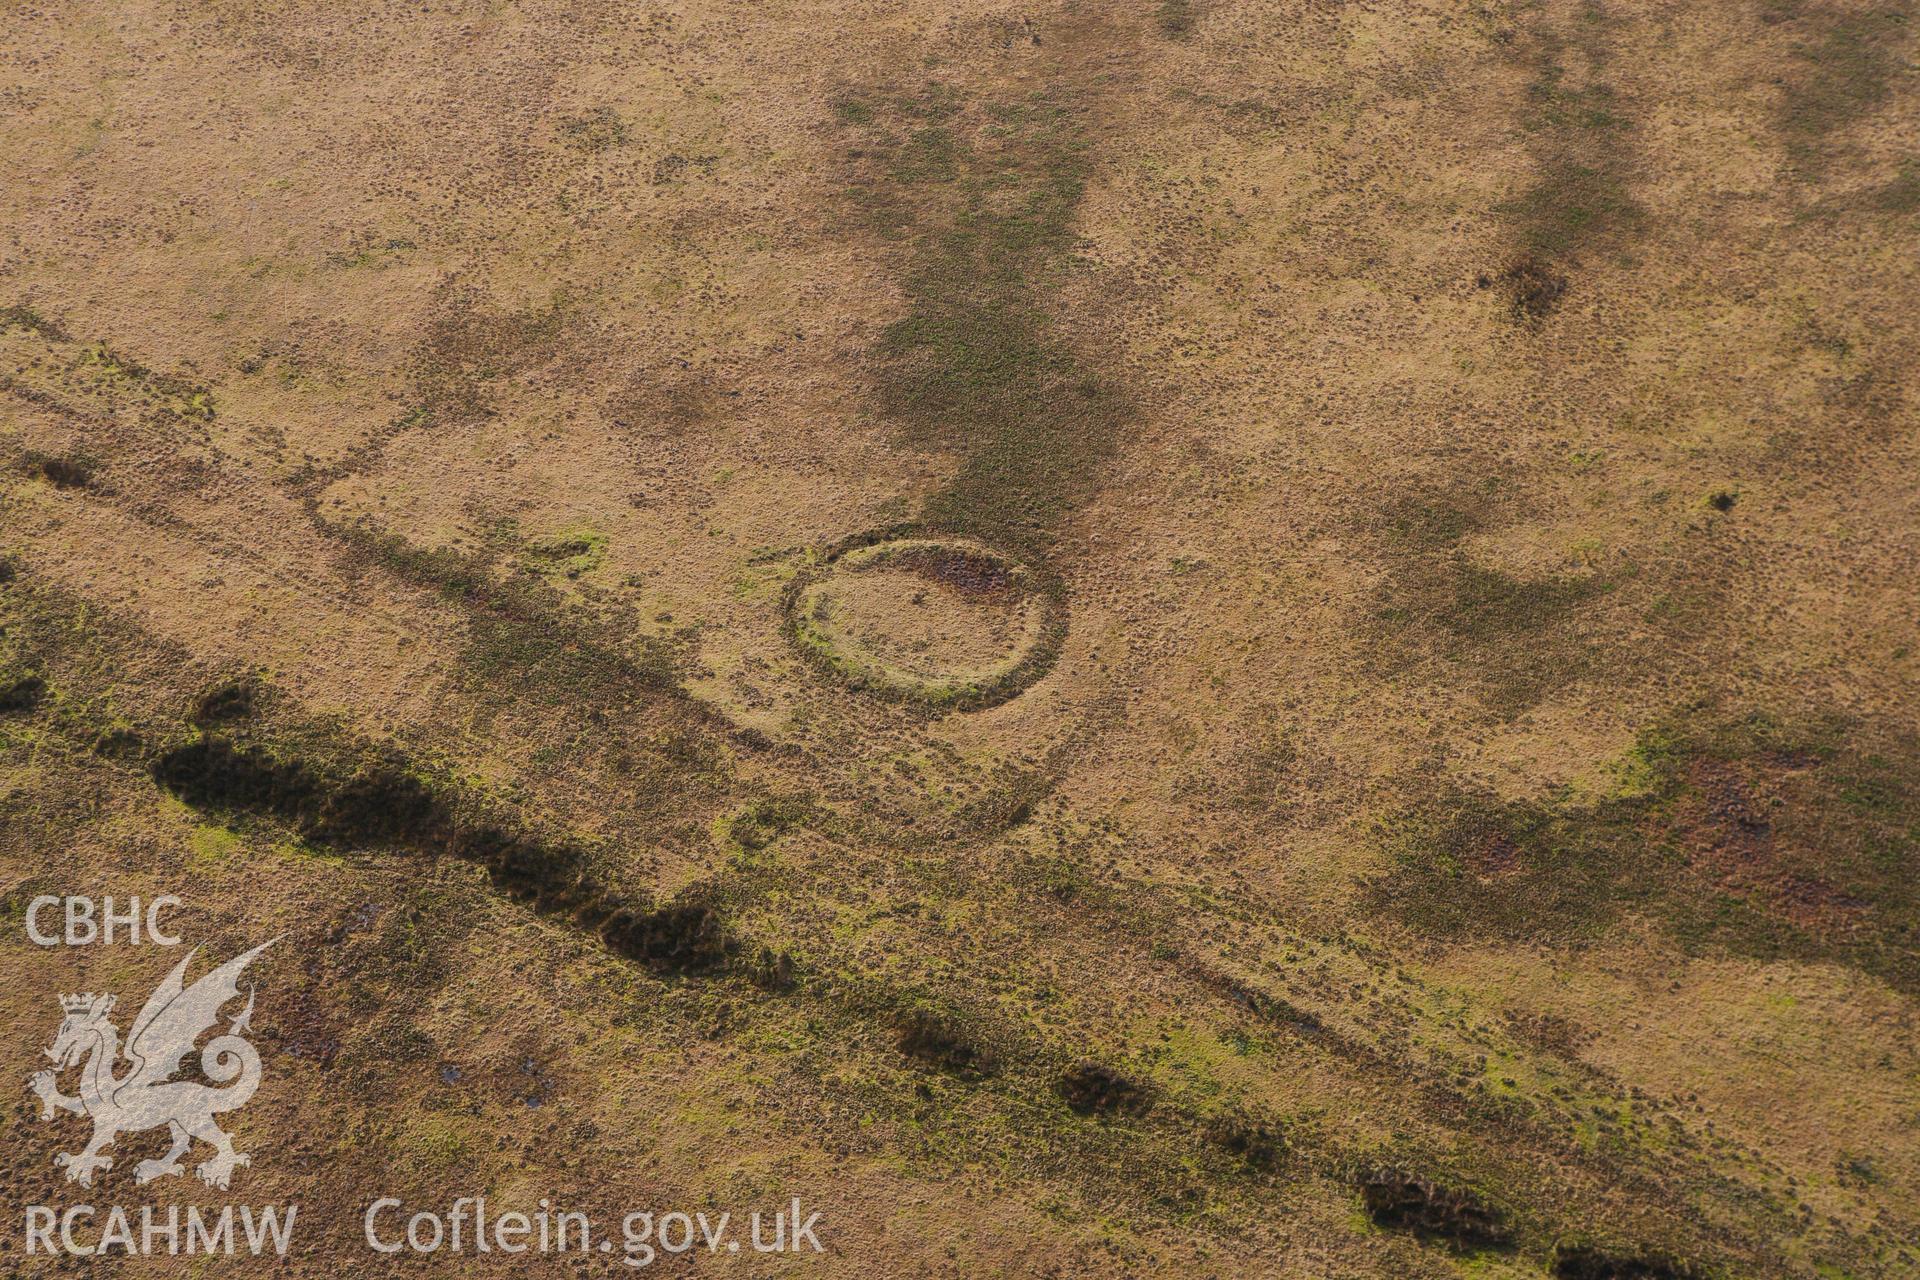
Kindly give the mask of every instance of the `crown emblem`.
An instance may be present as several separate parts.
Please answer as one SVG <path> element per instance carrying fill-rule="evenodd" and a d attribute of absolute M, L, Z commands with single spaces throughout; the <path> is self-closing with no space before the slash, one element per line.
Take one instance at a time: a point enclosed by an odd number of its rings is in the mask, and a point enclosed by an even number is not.
<path fill-rule="evenodd" d="M 98 1001 L 112 1001 L 112 996 L 97 996 L 92 993 L 72 994 L 59 996 L 62 1009 L 69 1013 L 85 1012 L 93 1009 Z"/>

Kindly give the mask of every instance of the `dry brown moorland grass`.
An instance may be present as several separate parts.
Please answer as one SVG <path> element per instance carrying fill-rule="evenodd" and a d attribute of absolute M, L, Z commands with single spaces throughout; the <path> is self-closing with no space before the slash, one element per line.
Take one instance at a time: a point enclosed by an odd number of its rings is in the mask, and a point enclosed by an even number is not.
<path fill-rule="evenodd" d="M 0 58 L 0 815 L 0 959 L 9 1079 L 37 1068 L 58 990 L 143 995 L 166 967 L 135 949 L 40 950 L 20 927 L 38 893 L 180 894 L 182 931 L 216 957 L 285 934 L 257 971 L 265 1088 L 234 1125 L 256 1157 L 234 1196 L 303 1205 L 290 1275 L 384 1274 L 357 1234 L 372 1195 L 576 1208 L 816 1206 L 828 1252 L 781 1275 L 1902 1276 L 1920 1275 L 1920 900 L 1916 431 L 1916 36 L 1906 0 L 1404 3 L 701 4 L 181 5 L 143 2 L 9 11 Z M 1058 599 L 1044 658 L 988 698 L 894 698 L 797 646 L 787 603 L 837 549 L 890 532 L 985 542 Z M 1014 643 L 990 583 L 935 566 L 846 606 L 866 648 L 929 682 L 986 669 Z M 37 1125 L 23 1089 L 10 1113 L 0 1203 L 71 1203 L 51 1156 L 80 1129 Z M 192 1203 L 201 1187 L 133 1187 L 131 1137 L 92 1198 Z"/>

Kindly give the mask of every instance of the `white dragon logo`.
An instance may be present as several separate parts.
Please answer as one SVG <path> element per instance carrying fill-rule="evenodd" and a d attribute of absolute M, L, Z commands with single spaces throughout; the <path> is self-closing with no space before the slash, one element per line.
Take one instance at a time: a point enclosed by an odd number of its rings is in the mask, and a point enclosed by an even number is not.
<path fill-rule="evenodd" d="M 231 1137 L 214 1123 L 213 1115 L 243 1107 L 257 1090 L 262 1074 L 259 1054 L 244 1037 L 254 1006 L 250 989 L 246 1008 L 201 1049 L 200 1069 L 219 1088 L 197 1081 L 171 1079 L 202 1034 L 216 1024 L 222 1006 L 240 995 L 237 984 L 241 971 L 278 938 L 249 950 L 183 988 L 184 974 L 197 949 L 181 960 L 153 992 L 131 1026 L 124 1055 L 130 1067 L 116 1079 L 113 1071 L 121 1056 L 118 1031 L 108 1018 L 117 1000 L 113 995 L 61 995 L 65 1017 L 47 1054 L 57 1067 L 35 1073 L 28 1083 L 42 1103 L 42 1121 L 54 1119 L 57 1109 L 89 1116 L 95 1125 L 92 1139 L 82 1152 L 56 1154 L 53 1162 L 82 1187 L 91 1186 L 94 1173 L 112 1168 L 112 1159 L 100 1153 L 121 1134 L 167 1126 L 171 1129 L 172 1147 L 161 1160 L 142 1160 L 136 1167 L 136 1184 L 184 1172 L 180 1160 L 196 1137 L 215 1148 L 215 1154 L 196 1168 L 206 1185 L 227 1190 L 234 1168 L 251 1163 L 248 1155 L 234 1151 Z M 78 1098 L 59 1093 L 58 1073 L 84 1061 Z"/>

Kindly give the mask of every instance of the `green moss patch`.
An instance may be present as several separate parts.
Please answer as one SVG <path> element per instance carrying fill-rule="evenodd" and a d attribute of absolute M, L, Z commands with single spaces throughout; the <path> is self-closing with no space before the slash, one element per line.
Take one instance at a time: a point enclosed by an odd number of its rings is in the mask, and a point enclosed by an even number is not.
<path fill-rule="evenodd" d="M 525 561 L 538 572 L 556 574 L 569 579 L 578 579 L 598 568 L 605 560 L 608 543 L 606 535 L 590 528 L 574 528 L 531 540 L 526 546 Z"/>

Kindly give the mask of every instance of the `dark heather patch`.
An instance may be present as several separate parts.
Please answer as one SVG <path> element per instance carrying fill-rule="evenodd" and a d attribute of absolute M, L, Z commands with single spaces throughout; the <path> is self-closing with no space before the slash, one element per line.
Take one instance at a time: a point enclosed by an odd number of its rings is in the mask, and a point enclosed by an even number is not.
<path fill-rule="evenodd" d="M 951 1019 L 923 1010 L 914 1010 L 901 1018 L 895 1025 L 895 1043 L 900 1052 L 940 1070 L 959 1075 L 988 1075 L 993 1069 L 990 1056 L 973 1043 L 964 1030 Z"/>
<path fill-rule="evenodd" d="M 374 765 L 364 768 L 342 783 L 326 790 L 305 828 L 309 838 L 325 843 L 354 846 L 377 845 L 425 850 L 444 842 L 449 819 L 437 798 L 422 781 L 391 766 Z"/>
<path fill-rule="evenodd" d="M 613 951 L 662 970 L 688 974 L 712 971 L 725 965 L 736 947 L 717 912 L 707 905 L 683 904 L 638 913 L 620 912 L 607 919 L 600 934 Z"/>
<path fill-rule="evenodd" d="M 558 135 L 571 147 L 590 154 L 605 151 L 626 144 L 629 135 L 626 123 L 611 108 L 603 106 L 581 115 L 562 117 L 558 123 Z"/>
<path fill-rule="evenodd" d="M 370 760 L 342 779 L 299 759 L 284 758 L 259 747 L 242 747 L 223 735 L 207 734 L 158 755 L 149 768 L 156 781 L 189 804 L 216 812 L 268 814 L 293 824 L 308 840 L 340 846 L 381 847 L 428 855 L 447 853 L 482 866 L 497 890 L 540 911 L 569 917 L 576 926 L 597 935 L 613 952 L 669 974 L 701 974 L 727 967 L 738 947 L 718 909 L 704 903 L 675 904 L 655 909 L 614 898 L 588 874 L 584 854 L 569 846 L 548 844 L 489 826 L 463 827 L 452 818 L 450 805 L 429 784 L 390 761 Z M 767 953 L 745 967 L 748 977 L 775 991 L 792 985 L 792 957 Z"/>
<path fill-rule="evenodd" d="M 884 93 L 842 101 L 838 117 L 860 140 L 849 193 L 876 232 L 907 242 L 909 314 L 886 330 L 879 344 L 877 399 L 913 446 L 961 454 L 955 477 L 926 501 L 922 523 L 1012 546 L 1042 548 L 1065 515 L 1092 490 L 1127 415 L 1120 389 L 1088 369 L 1057 327 L 1048 304 L 1072 245 L 1073 221 L 1086 184 L 1083 127 L 1070 100 L 1055 93 L 981 108 L 966 107 L 938 83 L 916 95 Z"/>
<path fill-rule="evenodd" d="M 796 984 L 796 967 L 792 954 L 784 949 L 777 952 L 768 947 L 762 947 L 754 958 L 741 966 L 746 976 L 757 985 L 770 992 L 783 993 L 792 991 Z"/>
<path fill-rule="evenodd" d="M 1591 5 L 1577 24 L 1561 27 L 1550 9 L 1535 9 L 1512 50 L 1531 64 L 1534 75 L 1520 123 L 1534 166 L 1529 183 L 1501 206 L 1528 269 L 1525 281 L 1509 280 L 1517 317 L 1536 323 L 1548 316 L 1566 289 L 1569 270 L 1594 250 L 1619 241 L 1643 222 L 1643 211 L 1629 190 L 1636 155 L 1630 103 L 1619 96 L 1608 78 L 1614 26 L 1603 9 Z M 1565 69 L 1570 50 L 1587 66 L 1589 73 L 1576 82 Z"/>
<path fill-rule="evenodd" d="M 929 580 L 947 587 L 961 595 L 978 599 L 996 600 L 1009 594 L 1014 582 L 1011 567 L 996 558 L 971 553 L 963 548 L 932 548 L 907 551 L 893 557 L 893 562 Z"/>
<path fill-rule="evenodd" d="M 1692 1264 L 1661 1254 L 1617 1253 L 1583 1245 L 1557 1249 L 1552 1274 L 1556 1280 L 1704 1280 L 1706 1272 Z"/>
<path fill-rule="evenodd" d="M 1909 161 L 1902 165 L 1895 177 L 1871 193 L 1869 200 L 1871 206 L 1884 213 L 1897 216 L 1910 215 L 1920 210 L 1920 163 Z"/>
<path fill-rule="evenodd" d="M 320 781 L 301 761 L 284 761 L 257 747 L 242 748 L 222 735 L 206 735 L 160 754 L 150 767 L 155 780 L 187 803 L 202 809 L 264 812 L 298 824 L 310 813 L 319 795 Z"/>
<path fill-rule="evenodd" d="M 423 407 L 427 421 L 458 422 L 490 417 L 496 410 L 494 388 L 562 359 L 571 318 L 561 299 L 544 308 L 515 311 L 495 311 L 471 290 L 443 289 L 439 307 L 413 355 L 411 371 L 413 398 Z"/>
<path fill-rule="evenodd" d="M 444 836 L 448 819 L 426 784 L 388 765 L 369 765 L 342 782 L 330 782 L 304 761 L 279 757 L 259 747 L 241 747 L 222 735 L 208 734 L 159 755 L 150 767 L 155 780 L 191 805 L 206 809 L 270 814 L 293 824 L 306 839 L 341 846 L 378 845 L 427 852 Z"/>
<path fill-rule="evenodd" d="M 27 675 L 0 684 L 0 714 L 24 714 L 36 709 L 45 696 L 48 687 L 39 675 Z"/>
<path fill-rule="evenodd" d="M 1900 733 L 1857 742 L 1858 731 L 1811 722 L 1795 728 L 1758 717 L 1718 723 L 1684 713 L 1645 732 L 1620 766 L 1626 787 L 1601 800 L 1511 800 L 1442 779 L 1407 784 L 1408 804 L 1375 827 L 1391 868 L 1369 886 L 1369 904 L 1428 936 L 1453 939 L 1575 943 L 1602 935 L 1627 913 L 1656 920 L 1688 951 L 1850 964 L 1908 992 L 1920 986 L 1920 888 L 1910 870 L 1920 856 L 1920 742 Z"/>
<path fill-rule="evenodd" d="M 1469 1248 L 1501 1247 L 1511 1243 L 1512 1234 L 1501 1213 L 1469 1191 L 1448 1187 L 1398 1168 L 1385 1167 L 1366 1170 L 1356 1180 L 1370 1218 L 1381 1227 L 1406 1231 Z"/>
<path fill-rule="evenodd" d="M 732 819 L 728 827 L 729 835 L 745 850 L 758 852 L 773 844 L 783 833 L 805 821 L 810 808 L 805 801 L 789 798 L 764 798 L 753 803 Z"/>
<path fill-rule="evenodd" d="M 1586 607 L 1612 589 L 1611 581 L 1598 575 L 1522 578 L 1479 563 L 1459 549 L 1399 555 L 1391 560 L 1375 614 L 1382 657 L 1392 665 L 1438 660 L 1454 667 L 1478 692 L 1490 711 L 1507 719 L 1522 712 L 1585 671 L 1590 643 L 1574 622 Z"/>
<path fill-rule="evenodd" d="M 1235 1157 L 1249 1170 L 1258 1173 L 1272 1173 L 1284 1161 L 1288 1147 L 1284 1130 L 1279 1124 L 1257 1116 L 1236 1113 L 1219 1117 L 1209 1123 L 1205 1131 L 1208 1141 Z"/>
<path fill-rule="evenodd" d="M 495 887 L 514 899 L 548 909 L 574 904 L 580 894 L 585 862 L 580 851 L 564 845 L 553 845 L 522 837 L 491 825 L 460 830 L 452 839 L 451 852 L 484 868 Z"/>
<path fill-rule="evenodd" d="M 195 725 L 205 727 L 242 720 L 252 715 L 254 704 L 254 688 L 250 681 L 235 681 L 211 688 L 196 701 L 190 718 Z"/>
<path fill-rule="evenodd" d="M 1901 2 L 1872 5 L 1853 12 L 1821 5 L 1788 4 L 1781 16 L 1795 22 L 1800 38 L 1796 41 L 1794 73 L 1785 78 L 1780 103 L 1780 123 L 1790 157 L 1803 172 L 1817 175 L 1829 157 L 1831 137 L 1886 105 L 1892 97 L 1895 79 L 1906 69 L 1908 43 L 1911 39 L 1910 4 Z"/>
<path fill-rule="evenodd" d="M 1152 1100 L 1146 1088 L 1101 1063 L 1089 1060 L 1075 1064 L 1056 1081 L 1056 1091 L 1071 1110 L 1082 1115 L 1137 1115 L 1149 1109 Z"/>
<path fill-rule="evenodd" d="M 22 460 L 22 467 L 28 474 L 40 477 L 58 489 L 83 489 L 91 486 L 94 470 L 91 461 L 75 456 L 52 456 L 30 451 Z"/>
<path fill-rule="evenodd" d="M 1557 309 L 1569 286 L 1568 278 L 1549 264 L 1528 255 L 1510 266 L 1504 276 L 1516 314 L 1528 320 L 1542 320 Z"/>
<path fill-rule="evenodd" d="M 1157 24 L 1162 34 L 1172 39 L 1183 39 L 1191 34 L 1196 24 L 1195 6 L 1193 0 L 1161 0 L 1156 15 Z"/>
<path fill-rule="evenodd" d="M 1492 471 L 1475 484 L 1413 481 L 1382 497 L 1379 515 L 1366 523 L 1367 532 L 1379 540 L 1384 575 L 1373 614 L 1376 660 L 1389 671 L 1427 663 L 1445 663 L 1451 676 L 1473 688 L 1491 713 L 1509 719 L 1576 679 L 1589 668 L 1593 641 L 1582 620 L 1596 603 L 1615 588 L 1615 580 L 1600 573 L 1520 577 L 1478 562 L 1462 544 L 1469 535 L 1500 526 L 1513 499 L 1503 494 L 1504 476 Z"/>
<path fill-rule="evenodd" d="M 322 530 L 344 542 L 353 552 L 410 583 L 424 587 L 469 610 L 469 638 L 461 668 L 473 678 L 551 703 L 577 707 L 627 707 L 635 696 L 661 695 L 661 700 L 698 712 L 674 680 L 674 656 L 659 641 L 636 642 L 630 634 L 584 620 L 569 610 L 555 586 L 534 575 L 503 573 L 499 565 L 482 554 L 415 546 L 400 537 L 359 525 L 322 523 Z M 695 741 L 688 746 L 703 766 L 712 753 L 711 744 Z"/>
<path fill-rule="evenodd" d="M 144 742 L 137 732 L 123 727 L 115 727 L 103 731 L 95 736 L 89 745 L 89 749 L 96 755 L 104 759 L 117 760 L 136 759 L 144 749 Z"/>
<path fill-rule="evenodd" d="M 68 343 L 72 338 L 59 324 L 44 317 L 31 307 L 23 304 L 0 309 L 0 329 L 11 328 L 22 328 L 50 341 Z"/>

